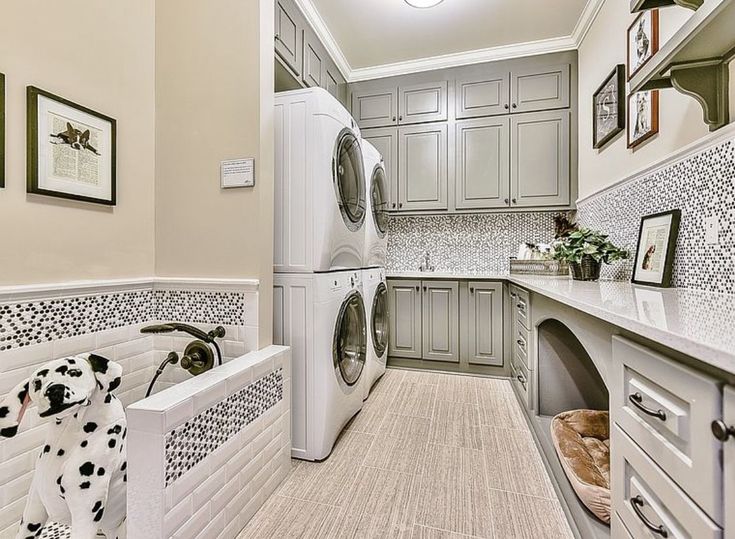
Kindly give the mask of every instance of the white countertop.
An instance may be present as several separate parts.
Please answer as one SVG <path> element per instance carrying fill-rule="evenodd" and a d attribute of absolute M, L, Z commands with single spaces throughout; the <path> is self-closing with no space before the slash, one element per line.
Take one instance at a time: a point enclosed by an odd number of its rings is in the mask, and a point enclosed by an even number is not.
<path fill-rule="evenodd" d="M 462 274 L 422 272 L 387 272 L 390 278 L 505 280 L 586 313 L 597 318 L 678 351 L 731 374 L 735 374 L 735 296 L 698 290 L 677 288 L 663 289 L 634 285 L 628 282 L 611 281 L 589 282 L 575 281 L 566 277 L 552 277 L 498 274 Z"/>

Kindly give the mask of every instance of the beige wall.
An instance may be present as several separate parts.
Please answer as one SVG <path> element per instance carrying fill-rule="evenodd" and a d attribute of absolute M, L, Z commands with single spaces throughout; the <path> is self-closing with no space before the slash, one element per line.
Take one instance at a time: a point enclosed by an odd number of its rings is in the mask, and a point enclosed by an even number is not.
<path fill-rule="evenodd" d="M 579 97 L 580 101 L 579 126 L 579 177 L 580 197 L 583 197 L 662 159 L 676 150 L 706 135 L 709 131 L 702 119 L 702 108 L 692 99 L 672 89 L 660 91 L 660 117 L 659 134 L 632 151 L 627 149 L 625 131 L 601 150 L 592 149 L 592 95 L 617 63 L 626 63 L 626 31 L 635 18 L 629 11 L 629 2 L 625 0 L 606 0 L 590 31 L 579 48 Z M 673 7 L 660 10 L 661 43 L 665 42 L 685 21 L 691 13 L 688 9 Z M 734 84 L 731 88 L 731 104 L 735 99 Z"/>
<path fill-rule="evenodd" d="M 6 150 L 6 189 L 0 189 L 0 285 L 58 282 L 72 280 L 150 276 L 154 267 L 154 55 L 154 9 L 152 0 L 128 0 L 121 2 L 22 0 L 4 0 L 0 12 L 0 72 L 5 73 L 7 89 Z M 34 85 L 115 118 L 118 122 L 117 158 L 118 207 L 112 208 L 45 197 L 26 195 L 26 107 L 25 88 Z"/>

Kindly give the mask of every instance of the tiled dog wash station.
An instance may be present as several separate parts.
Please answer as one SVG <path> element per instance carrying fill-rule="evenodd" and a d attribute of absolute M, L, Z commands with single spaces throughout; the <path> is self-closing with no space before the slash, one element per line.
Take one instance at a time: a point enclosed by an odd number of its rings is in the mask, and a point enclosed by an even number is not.
<path fill-rule="evenodd" d="M 383 0 L 370 2 L 319 0 L 128 0 L 124 2 L 6 0 L 0 20 L 0 539 L 735 539 L 735 74 L 735 0 Z"/>

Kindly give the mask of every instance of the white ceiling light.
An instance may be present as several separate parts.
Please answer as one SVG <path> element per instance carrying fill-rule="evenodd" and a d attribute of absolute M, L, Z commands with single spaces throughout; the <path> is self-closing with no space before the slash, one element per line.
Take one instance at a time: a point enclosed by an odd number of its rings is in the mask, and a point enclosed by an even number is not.
<path fill-rule="evenodd" d="M 441 3 L 444 0 L 405 0 L 407 4 L 413 7 L 418 8 L 428 8 L 433 7 Z"/>

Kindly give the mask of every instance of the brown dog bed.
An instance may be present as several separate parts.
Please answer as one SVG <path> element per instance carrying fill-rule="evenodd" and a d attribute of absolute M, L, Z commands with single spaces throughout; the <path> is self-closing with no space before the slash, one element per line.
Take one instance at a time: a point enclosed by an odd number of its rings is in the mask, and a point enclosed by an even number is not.
<path fill-rule="evenodd" d="M 610 461 L 609 452 L 610 444 L 609 413 L 605 411 L 585 410 L 575 410 L 561 413 L 554 417 L 551 424 L 551 433 L 555 448 L 565 472 L 577 495 L 584 504 L 597 518 L 606 523 L 610 523 Z"/>

